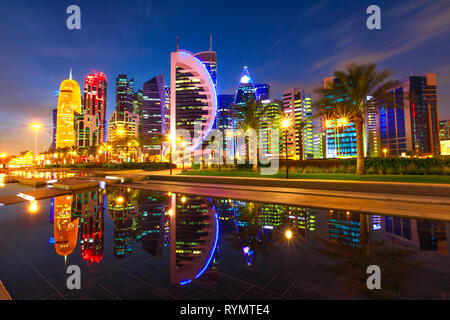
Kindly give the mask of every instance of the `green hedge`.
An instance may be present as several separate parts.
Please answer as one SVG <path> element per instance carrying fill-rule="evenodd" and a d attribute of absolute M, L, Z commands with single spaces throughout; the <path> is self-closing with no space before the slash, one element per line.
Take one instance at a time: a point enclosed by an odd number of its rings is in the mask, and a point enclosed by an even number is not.
<path fill-rule="evenodd" d="M 128 163 L 88 163 L 70 164 L 66 164 L 46 165 L 45 168 L 60 168 L 83 169 L 140 169 L 150 171 L 169 169 L 170 167 L 168 162 L 130 162 Z M 176 164 L 172 164 L 172 168 L 176 168 Z"/>
<path fill-rule="evenodd" d="M 418 158 L 370 158 L 364 159 L 366 174 L 384 174 L 415 175 L 446 175 L 450 174 L 450 157 L 435 157 L 433 158 L 426 158 L 422 159 Z M 290 162 L 290 166 L 294 172 L 305 173 L 354 173 L 356 170 L 356 159 L 341 159 L 339 160 L 323 160 L 319 163 L 313 164 L 307 160 L 301 161 Z"/>

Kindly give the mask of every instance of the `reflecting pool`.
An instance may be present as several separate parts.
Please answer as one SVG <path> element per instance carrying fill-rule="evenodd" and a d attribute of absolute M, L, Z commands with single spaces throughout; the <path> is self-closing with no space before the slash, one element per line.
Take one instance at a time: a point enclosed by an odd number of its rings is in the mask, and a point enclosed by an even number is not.
<path fill-rule="evenodd" d="M 372 299 L 377 298 L 400 299 L 448 299 L 450 295 L 450 261 L 448 253 L 449 226 L 447 222 L 375 215 L 332 209 L 327 210 L 285 205 L 125 188 L 109 188 L 88 190 L 31 203 L 0 207 L 0 277 L 13 299 Z M 366 272 L 368 265 L 378 265 L 381 270 L 381 290 L 369 290 L 365 283 L 369 276 Z M 70 274 L 66 273 L 69 265 L 78 265 L 81 271 L 81 289 L 68 290 L 66 282 Z"/>

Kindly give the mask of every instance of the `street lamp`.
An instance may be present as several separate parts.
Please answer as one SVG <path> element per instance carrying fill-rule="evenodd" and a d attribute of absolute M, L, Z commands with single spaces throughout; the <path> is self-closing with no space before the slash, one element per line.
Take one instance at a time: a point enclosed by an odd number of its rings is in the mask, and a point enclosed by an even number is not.
<path fill-rule="evenodd" d="M 285 151 L 286 169 L 286 179 L 288 179 L 289 171 L 288 153 L 287 148 L 287 144 L 288 138 L 287 140 L 288 129 L 291 125 L 290 120 L 287 118 L 282 120 L 282 127 L 285 128 Z"/>
<path fill-rule="evenodd" d="M 383 148 L 384 157 L 386 158 L 387 153 L 388 149 L 387 148 Z"/>
<path fill-rule="evenodd" d="M 1 152 L 0 157 L 2 161 L 2 165 L 4 169 L 5 165 L 4 161 L 5 163 L 5 157 L 6 159 L 7 155 L 6 153 L 2 153 Z"/>
<path fill-rule="evenodd" d="M 184 154 L 186 143 L 187 142 L 183 141 L 181 142 L 182 150 L 182 169 L 184 172 L 184 163 L 185 159 L 184 158 Z"/>
<path fill-rule="evenodd" d="M 36 123 L 32 125 L 32 128 L 35 129 L 35 161 L 37 158 L 37 133 L 38 129 L 40 129 L 41 125 Z"/>
<path fill-rule="evenodd" d="M 172 175 L 172 148 L 173 150 L 172 142 L 172 138 L 170 134 L 167 137 L 167 138 L 169 142 L 170 147 L 169 154 L 169 163 L 170 175 Z"/>

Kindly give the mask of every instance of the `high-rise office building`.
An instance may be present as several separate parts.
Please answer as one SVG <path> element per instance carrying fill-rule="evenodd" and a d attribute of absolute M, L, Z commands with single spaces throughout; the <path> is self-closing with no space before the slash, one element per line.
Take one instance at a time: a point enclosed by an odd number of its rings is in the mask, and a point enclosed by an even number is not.
<path fill-rule="evenodd" d="M 139 118 L 136 114 L 126 111 L 120 114 L 117 110 L 112 113 L 109 121 L 108 132 L 108 141 L 117 148 L 121 148 L 125 146 L 121 143 L 131 140 L 137 138 L 139 135 L 138 128 L 139 130 Z"/>
<path fill-rule="evenodd" d="M 165 131 L 165 103 L 164 76 L 161 74 L 145 82 L 143 86 L 143 101 L 142 106 L 141 129 L 141 133 L 144 138 L 150 138 L 163 135 Z M 161 154 L 160 145 L 144 145 L 144 153 L 148 155 L 152 155 Z"/>
<path fill-rule="evenodd" d="M 56 149 L 56 140 L 57 122 L 57 109 L 53 109 L 52 112 L 52 123 L 53 127 L 52 138 L 52 144 L 51 146 L 53 151 L 57 150 Z"/>
<path fill-rule="evenodd" d="M 260 138 L 260 147 L 264 152 L 264 154 L 275 156 L 280 154 L 281 150 L 274 154 L 272 149 L 276 150 L 276 145 L 280 145 L 281 132 L 278 132 L 278 135 L 274 135 L 274 130 L 280 130 L 280 124 L 282 117 L 282 109 L 281 102 L 267 100 L 263 100 L 263 105 L 269 104 L 267 111 L 263 118 L 261 120 L 260 128 L 264 134 Z"/>
<path fill-rule="evenodd" d="M 128 80 L 127 75 L 121 74 L 116 79 L 116 110 L 118 113 L 118 118 L 122 119 L 125 111 L 133 113 L 134 83 L 134 79 Z"/>
<path fill-rule="evenodd" d="M 398 86 L 392 88 L 390 92 L 394 95 L 395 106 L 378 102 L 380 110 L 379 113 L 379 122 L 380 140 L 381 148 L 387 148 L 387 155 L 400 155 L 407 152 L 413 152 L 419 154 L 440 154 L 439 129 L 439 124 L 437 100 L 436 78 L 434 73 L 428 73 L 424 76 L 411 76 L 399 82 Z"/>
<path fill-rule="evenodd" d="M 326 158 L 349 158 L 357 156 L 357 151 L 356 128 L 354 123 L 345 117 L 345 115 L 341 115 L 341 118 L 335 118 L 327 119 L 322 116 L 321 126 L 326 138 Z M 328 77 L 323 79 L 323 84 L 324 88 L 330 88 L 330 86 L 335 85 L 340 81 L 333 77 Z M 336 98 L 340 99 L 343 97 L 335 97 L 331 96 L 330 99 Z"/>
<path fill-rule="evenodd" d="M 218 95 L 218 109 L 217 114 L 216 123 L 215 127 L 221 131 L 225 134 L 226 130 L 232 129 L 232 119 L 233 115 L 232 114 L 233 110 L 232 109 L 234 101 L 234 95 L 223 94 L 225 95 Z"/>
<path fill-rule="evenodd" d="M 170 107 L 171 95 L 170 86 L 165 86 L 164 90 L 165 92 L 165 116 L 164 121 L 165 123 L 164 127 L 165 129 L 164 134 L 167 135 L 170 131 Z"/>
<path fill-rule="evenodd" d="M 234 101 L 236 105 L 243 105 L 245 104 L 245 100 L 256 100 L 256 95 L 255 88 L 253 84 L 253 81 L 248 70 L 247 66 L 245 66 L 240 78 L 240 80 L 237 88 L 235 97 L 235 101 Z"/>
<path fill-rule="evenodd" d="M 211 77 L 212 82 L 213 82 L 215 87 L 217 87 L 217 56 L 216 52 L 211 49 L 208 51 L 201 52 L 194 54 L 194 58 L 195 57 L 201 61 L 204 65 Z"/>
<path fill-rule="evenodd" d="M 365 131 L 366 151 L 365 155 L 369 157 L 377 157 L 381 155 L 380 144 L 379 125 L 379 121 L 378 112 L 374 103 L 368 110 L 365 119 Z M 372 100 L 372 97 L 368 97 L 368 99 Z"/>
<path fill-rule="evenodd" d="M 171 99 L 170 122 L 170 133 L 172 137 L 172 142 L 175 148 L 176 129 L 183 129 L 189 131 L 194 138 L 187 144 L 191 150 L 196 150 L 203 144 L 203 140 L 207 137 L 214 124 L 217 110 L 217 101 L 216 88 L 212 78 L 204 63 L 190 52 L 181 50 L 171 53 Z M 194 134 L 194 123 L 200 123 L 201 131 Z"/>
<path fill-rule="evenodd" d="M 81 103 L 81 95 L 80 88 L 77 82 L 72 79 L 72 72 L 70 71 L 69 79 L 64 80 L 61 84 L 59 92 L 57 111 L 56 145 L 56 148 L 70 148 L 75 146 L 75 137 L 74 122 L 75 112 L 82 114 Z"/>
<path fill-rule="evenodd" d="M 259 100 L 266 100 L 270 99 L 270 86 L 267 84 L 255 84 L 254 87 L 255 87 L 255 91 L 256 99 Z"/>
<path fill-rule="evenodd" d="M 306 159 L 313 158 L 313 143 L 312 120 L 312 114 L 311 97 L 305 94 L 304 90 L 296 88 L 293 88 L 283 91 L 283 110 L 284 116 L 290 120 L 291 126 L 287 131 L 288 136 L 287 139 L 288 147 L 287 145 L 288 157 L 291 159 Z M 282 135 L 286 134 L 284 129 Z M 283 138 L 283 146 L 285 140 Z"/>
<path fill-rule="evenodd" d="M 439 120 L 440 130 L 440 140 L 449 140 L 450 138 L 450 120 L 441 120 L 440 122 Z"/>
<path fill-rule="evenodd" d="M 93 139 L 99 143 L 102 143 L 106 141 L 106 129 L 107 91 L 107 79 L 105 75 L 101 71 L 100 73 L 94 72 L 85 77 L 84 97 L 83 114 L 91 115 L 93 120 L 98 121 L 98 135 L 99 135 L 98 139 Z M 95 122 L 90 125 L 95 127 Z M 84 120 L 86 123 L 87 119 Z"/>

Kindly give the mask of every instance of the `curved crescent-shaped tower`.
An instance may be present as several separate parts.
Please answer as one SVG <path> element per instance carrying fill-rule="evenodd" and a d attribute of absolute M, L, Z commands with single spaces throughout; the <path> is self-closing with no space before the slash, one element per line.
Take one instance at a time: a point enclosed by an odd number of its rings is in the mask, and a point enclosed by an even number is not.
<path fill-rule="evenodd" d="M 217 96 L 214 82 L 204 63 L 190 52 L 180 50 L 171 54 L 171 93 L 170 126 L 170 134 L 172 139 L 172 143 L 175 143 L 176 137 L 176 130 L 181 129 L 188 130 L 194 137 L 191 142 L 190 147 L 192 151 L 197 149 L 202 145 L 203 139 L 207 137 L 214 124 L 217 108 Z M 194 122 L 200 121 L 202 130 L 200 135 L 194 136 Z"/>
<path fill-rule="evenodd" d="M 75 146 L 74 114 L 74 112 L 81 114 L 81 95 L 80 88 L 77 82 L 71 79 L 71 73 L 70 78 L 65 80 L 61 83 L 58 101 L 57 112 L 56 141 L 56 148 L 63 148 Z"/>

